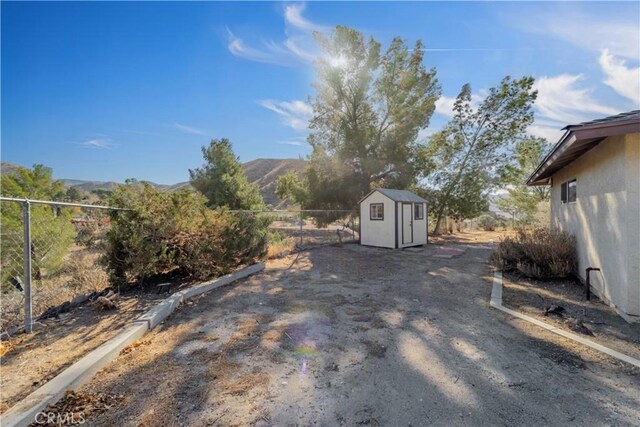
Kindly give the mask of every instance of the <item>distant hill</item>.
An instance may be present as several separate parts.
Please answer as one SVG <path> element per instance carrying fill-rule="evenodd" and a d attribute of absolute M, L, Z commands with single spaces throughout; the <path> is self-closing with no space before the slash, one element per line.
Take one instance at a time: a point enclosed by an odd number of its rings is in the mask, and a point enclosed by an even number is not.
<path fill-rule="evenodd" d="M 12 163 L 6 162 L 0 162 L 0 171 L 2 175 L 10 175 L 17 172 L 18 169 L 23 168 L 20 166 Z"/>
<path fill-rule="evenodd" d="M 281 204 L 275 193 L 275 189 L 277 180 L 280 176 L 291 171 L 301 173 L 304 169 L 307 163 L 304 159 L 257 159 L 243 164 L 243 168 L 248 180 L 258 186 L 266 204 L 276 207 Z"/>
<path fill-rule="evenodd" d="M 114 190 L 118 183 L 111 181 L 106 182 L 96 181 L 87 181 L 68 179 L 62 179 L 66 187 L 75 187 L 82 190 L 86 192 L 90 192 L 99 189 L 110 190 Z"/>
<path fill-rule="evenodd" d="M 302 172 L 305 167 L 307 162 L 301 159 L 256 159 L 242 165 L 249 181 L 256 184 L 259 188 L 266 203 L 275 207 L 281 204 L 275 193 L 275 188 L 278 177 L 290 171 L 298 172 Z M 111 181 L 91 181 L 71 179 L 61 179 L 67 187 L 75 187 L 84 191 L 89 192 L 99 189 L 113 190 L 118 183 Z M 156 184 L 152 182 L 148 183 L 161 190 L 166 191 L 177 191 L 183 189 L 193 189 L 188 181 L 170 185 Z M 1 162 L 1 174 L 12 174 L 21 166 L 6 162 Z"/>

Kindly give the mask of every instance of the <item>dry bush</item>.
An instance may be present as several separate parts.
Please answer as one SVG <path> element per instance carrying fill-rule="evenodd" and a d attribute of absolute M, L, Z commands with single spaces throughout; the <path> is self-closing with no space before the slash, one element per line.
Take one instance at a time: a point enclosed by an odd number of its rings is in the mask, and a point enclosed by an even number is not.
<path fill-rule="evenodd" d="M 477 223 L 478 227 L 482 228 L 485 231 L 494 231 L 496 227 L 497 222 L 495 218 L 490 215 L 484 215 L 478 216 Z"/>
<path fill-rule="evenodd" d="M 270 259 L 276 258 L 284 254 L 289 253 L 295 249 L 296 245 L 296 239 L 292 238 L 284 238 L 280 241 L 276 242 L 269 242 L 267 250 L 267 258 Z"/>
<path fill-rule="evenodd" d="M 99 254 L 90 254 L 86 256 L 75 257 L 70 260 L 66 269 L 71 279 L 64 285 L 73 291 L 75 295 L 82 294 L 104 289 L 109 285 L 107 274 L 99 263 Z"/>
<path fill-rule="evenodd" d="M 238 266 L 262 257 L 266 251 L 267 227 L 271 219 L 246 212 L 232 213 L 224 209 L 212 210 L 207 208 L 204 196 L 187 190 L 171 193 L 161 192 L 147 184 L 120 186 L 114 191 L 111 202 L 116 206 L 126 207 L 128 211 L 112 212 L 111 226 L 106 235 L 106 252 L 104 261 L 110 274 L 110 284 L 115 285 L 130 282 L 141 282 L 149 278 L 171 272 L 192 276 L 200 280 L 228 273 Z"/>
<path fill-rule="evenodd" d="M 546 228 L 538 228 L 531 230 L 518 230 L 515 236 L 507 236 L 500 242 L 489 260 L 496 267 L 511 270 L 517 270 L 529 277 L 542 279 L 553 278 L 563 278 L 575 272 L 577 264 L 576 245 L 575 238 L 567 233 L 560 231 L 550 230 Z"/>
<path fill-rule="evenodd" d="M 2 314 L 0 322 L 0 327 L 2 331 L 4 331 L 23 322 L 24 316 L 24 297 L 22 293 L 17 291 L 8 291 L 2 293 Z"/>

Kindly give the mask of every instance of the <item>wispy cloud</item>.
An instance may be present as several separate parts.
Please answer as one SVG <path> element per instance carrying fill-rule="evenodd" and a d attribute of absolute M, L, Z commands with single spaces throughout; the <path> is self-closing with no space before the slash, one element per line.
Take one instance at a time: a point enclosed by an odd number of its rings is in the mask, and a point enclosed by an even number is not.
<path fill-rule="evenodd" d="M 92 138 L 77 144 L 84 148 L 93 149 L 112 149 L 115 145 L 109 139 L 105 138 Z"/>
<path fill-rule="evenodd" d="M 436 108 L 435 112 L 449 118 L 453 117 L 454 114 L 453 110 L 455 101 L 454 97 L 441 96 L 435 103 Z"/>
<path fill-rule="evenodd" d="M 561 74 L 556 76 L 546 76 L 538 77 L 533 87 L 539 92 L 534 106 L 536 117 L 534 124 L 529 127 L 529 132 L 534 135 L 546 138 L 550 142 L 556 142 L 563 134 L 562 128 L 569 124 L 573 124 L 600 117 L 619 113 L 623 110 L 601 103 L 592 97 L 593 88 L 585 86 L 585 77 L 581 74 Z"/>
<path fill-rule="evenodd" d="M 277 144 L 283 145 L 298 146 L 302 146 L 306 145 L 306 142 L 302 140 L 294 139 L 292 140 L 286 140 L 278 141 Z"/>
<path fill-rule="evenodd" d="M 209 135 L 207 134 L 209 133 L 204 130 L 197 128 L 185 125 L 178 123 L 174 123 L 174 128 L 182 132 L 190 134 L 199 135 Z"/>
<path fill-rule="evenodd" d="M 536 109 L 540 115 L 547 119 L 565 124 L 575 123 L 601 115 L 611 115 L 619 113 L 618 109 L 600 103 L 592 97 L 590 88 L 585 87 L 580 83 L 585 80 L 582 74 L 562 74 L 555 76 L 543 76 L 538 78 L 533 87 L 539 92 L 535 104 Z"/>
<path fill-rule="evenodd" d="M 558 123 L 551 125 L 542 125 L 536 120 L 527 130 L 529 134 L 539 137 L 544 138 L 549 142 L 554 143 L 558 141 L 565 131 L 560 130 L 565 126 Z"/>
<path fill-rule="evenodd" d="M 313 110 L 310 105 L 300 100 L 288 101 L 260 100 L 259 104 L 268 109 L 278 114 L 282 119 L 285 125 L 297 131 L 304 131 L 308 129 L 308 124 L 313 115 Z"/>
<path fill-rule="evenodd" d="M 453 111 L 456 99 L 455 97 L 441 96 L 435 103 L 436 108 L 435 112 L 444 116 L 450 118 L 454 116 L 454 111 Z M 487 92 L 484 88 L 475 93 L 471 93 L 471 105 L 474 109 L 479 105 L 487 94 Z"/>
<path fill-rule="evenodd" d="M 240 38 L 235 35 L 231 30 L 227 28 L 228 49 L 234 56 L 256 62 L 285 66 L 293 66 L 298 64 L 299 62 L 291 53 L 279 46 L 273 43 L 264 44 L 258 48 L 249 46 Z"/>
<path fill-rule="evenodd" d="M 305 3 L 299 3 L 297 4 L 290 4 L 285 7 L 285 11 L 284 15 L 286 23 L 295 28 L 302 30 L 323 32 L 328 31 L 328 27 L 314 23 L 302 16 L 302 12 L 304 11 L 305 7 Z"/>
<path fill-rule="evenodd" d="M 235 56 L 257 62 L 286 66 L 294 66 L 313 62 L 318 56 L 320 52 L 313 39 L 313 31 L 328 32 L 329 28 L 312 22 L 303 16 L 305 5 L 304 3 L 286 5 L 284 10 L 285 38 L 281 41 L 268 40 L 260 43 L 248 44 L 241 38 L 236 35 L 227 27 L 228 50 Z"/>
<path fill-rule="evenodd" d="M 640 59 L 640 39 L 637 34 L 640 28 L 637 12 L 623 15 L 603 17 L 590 14 L 577 10 L 576 2 L 570 5 L 560 4 L 550 10 L 541 13 L 536 11 L 524 14 L 520 10 L 517 16 L 511 17 L 510 22 L 515 26 L 528 32 L 557 38 L 582 49 L 599 52 L 606 48 L 615 55 L 632 59 Z"/>
<path fill-rule="evenodd" d="M 611 54 L 606 48 L 602 52 L 599 58 L 599 63 L 605 76 L 604 83 L 622 96 L 631 100 L 635 108 L 640 106 L 640 67 L 634 68 L 627 66 L 624 60 L 618 58 Z"/>

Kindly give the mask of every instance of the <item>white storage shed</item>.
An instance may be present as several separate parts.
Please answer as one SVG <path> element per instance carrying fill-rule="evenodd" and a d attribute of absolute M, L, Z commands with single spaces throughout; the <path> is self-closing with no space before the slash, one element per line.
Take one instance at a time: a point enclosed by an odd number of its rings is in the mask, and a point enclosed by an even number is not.
<path fill-rule="evenodd" d="M 427 244 L 427 201 L 412 192 L 404 190 L 388 189 L 380 188 L 372 191 L 360 201 L 360 243 L 363 245 L 390 248 L 402 248 Z"/>

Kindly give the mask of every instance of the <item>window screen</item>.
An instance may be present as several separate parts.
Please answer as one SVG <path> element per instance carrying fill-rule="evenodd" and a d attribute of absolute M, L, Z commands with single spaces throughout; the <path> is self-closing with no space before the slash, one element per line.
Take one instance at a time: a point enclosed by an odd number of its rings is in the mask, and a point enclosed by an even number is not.
<path fill-rule="evenodd" d="M 577 183 L 575 179 L 568 181 L 561 184 L 561 199 L 562 203 L 571 203 L 576 202 L 577 198 Z"/>
<path fill-rule="evenodd" d="M 577 184 L 575 179 L 568 182 L 567 197 L 567 202 L 571 203 L 572 202 L 576 202 L 577 196 Z"/>
<path fill-rule="evenodd" d="M 420 220 L 424 219 L 424 205 L 421 203 L 416 203 L 418 204 L 414 204 L 414 219 L 416 220 Z"/>
<path fill-rule="evenodd" d="M 380 203 L 376 203 L 374 204 L 370 204 L 370 219 L 373 220 L 383 220 L 384 218 L 384 204 Z"/>

